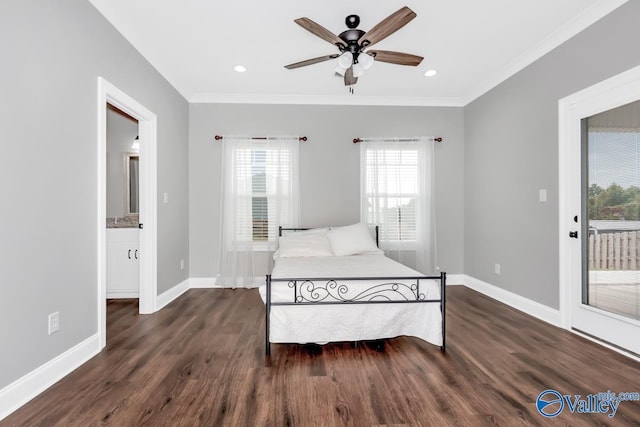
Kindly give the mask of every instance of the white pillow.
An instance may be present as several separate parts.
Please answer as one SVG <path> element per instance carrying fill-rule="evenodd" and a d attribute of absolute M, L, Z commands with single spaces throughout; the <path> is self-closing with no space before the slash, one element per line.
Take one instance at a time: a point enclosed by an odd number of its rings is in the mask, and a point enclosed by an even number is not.
<path fill-rule="evenodd" d="M 278 257 L 322 257 L 333 256 L 332 250 L 326 235 L 326 231 L 314 233 L 302 232 L 293 232 L 279 238 Z"/>
<path fill-rule="evenodd" d="M 331 228 L 327 234 L 328 239 L 332 250 L 335 256 L 343 256 L 359 254 L 359 253 L 378 250 L 374 240 L 371 235 L 367 226 L 362 223 L 358 223 L 348 226 Z"/>

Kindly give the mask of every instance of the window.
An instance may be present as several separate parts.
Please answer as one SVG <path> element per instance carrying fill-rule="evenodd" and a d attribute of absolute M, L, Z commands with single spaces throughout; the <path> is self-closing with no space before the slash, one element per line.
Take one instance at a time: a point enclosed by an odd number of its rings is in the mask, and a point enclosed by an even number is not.
<path fill-rule="evenodd" d="M 361 221 L 371 225 L 379 225 L 380 247 L 391 257 L 424 273 L 435 271 L 435 225 L 433 196 L 433 141 L 429 138 L 417 138 L 409 140 L 390 140 L 368 139 L 361 143 Z"/>
<path fill-rule="evenodd" d="M 365 200 L 367 208 L 366 222 L 370 224 L 379 224 L 381 233 L 390 241 L 416 242 L 416 225 L 419 170 L 418 165 L 418 150 L 414 148 L 397 148 L 371 147 L 365 150 Z"/>
<path fill-rule="evenodd" d="M 277 236 L 277 229 L 279 225 L 290 225 L 293 214 L 291 204 L 287 203 L 287 199 L 292 198 L 293 179 L 292 154 L 290 149 L 284 147 L 253 143 L 251 147 L 234 147 L 234 164 L 233 178 L 237 193 L 236 216 L 237 220 L 235 232 L 237 241 L 242 242 L 252 241 L 257 242 L 274 241 Z"/>
<path fill-rule="evenodd" d="M 253 287 L 264 283 L 264 275 L 269 272 L 272 260 L 270 251 L 275 250 L 279 226 L 290 227 L 299 227 L 298 138 L 272 138 L 256 140 L 237 137 L 224 137 L 220 162 L 222 185 L 219 238 L 219 249 L 217 263 L 217 283 L 223 286 L 238 287 Z"/>
<path fill-rule="evenodd" d="M 225 187 L 225 203 L 232 208 L 228 213 L 234 218 L 226 218 L 227 226 L 233 226 L 231 240 L 236 243 L 258 243 L 275 242 L 277 238 L 278 226 L 290 226 L 297 223 L 298 210 L 297 155 L 298 140 L 259 140 L 241 139 L 227 142 L 230 167 L 227 172 L 228 183 Z"/>

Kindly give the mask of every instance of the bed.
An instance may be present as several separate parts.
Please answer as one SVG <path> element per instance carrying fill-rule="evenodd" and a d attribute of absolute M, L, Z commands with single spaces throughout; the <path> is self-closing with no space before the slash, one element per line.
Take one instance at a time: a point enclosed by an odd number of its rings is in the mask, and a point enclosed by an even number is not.
<path fill-rule="evenodd" d="M 312 343 L 325 344 L 331 342 L 374 340 L 403 336 L 413 336 L 445 349 L 445 300 L 446 272 L 435 276 L 426 276 L 385 256 L 377 246 L 377 226 L 375 241 L 363 223 L 345 227 L 316 229 L 296 228 L 280 228 L 279 248 L 274 255 L 275 264 L 271 274 L 266 276 L 265 284 L 258 289 L 265 306 L 265 353 L 269 357 L 271 343 Z M 291 233 L 283 237 L 283 232 Z"/>

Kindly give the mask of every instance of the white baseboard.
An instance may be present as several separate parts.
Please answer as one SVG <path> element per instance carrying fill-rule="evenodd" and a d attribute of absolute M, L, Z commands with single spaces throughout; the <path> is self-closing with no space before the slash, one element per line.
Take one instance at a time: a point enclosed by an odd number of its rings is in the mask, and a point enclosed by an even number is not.
<path fill-rule="evenodd" d="M 17 380 L 0 390 L 0 421 L 41 393 L 90 359 L 101 351 L 98 334 L 95 334 Z"/>
<path fill-rule="evenodd" d="M 447 286 L 462 285 L 466 284 L 465 283 L 465 275 L 463 274 L 447 274 L 446 281 Z"/>
<path fill-rule="evenodd" d="M 559 310 L 553 309 L 545 305 L 516 294 L 470 276 L 464 274 L 464 285 L 467 287 L 499 301 L 516 309 L 546 322 L 558 327 L 562 327 L 561 322 L 561 315 Z"/>
<path fill-rule="evenodd" d="M 190 279 L 185 279 L 184 281 L 162 293 L 163 294 L 158 295 L 156 303 L 156 311 L 160 310 L 183 294 L 190 289 Z"/>
<path fill-rule="evenodd" d="M 216 277 L 208 277 L 204 278 L 200 277 L 200 278 L 189 278 L 190 283 L 189 286 L 191 289 L 204 288 L 222 288 L 222 286 L 216 284 Z"/>
<path fill-rule="evenodd" d="M 106 295 L 107 299 L 134 298 L 139 298 L 139 290 L 134 290 L 114 291 L 110 291 L 108 289 Z"/>

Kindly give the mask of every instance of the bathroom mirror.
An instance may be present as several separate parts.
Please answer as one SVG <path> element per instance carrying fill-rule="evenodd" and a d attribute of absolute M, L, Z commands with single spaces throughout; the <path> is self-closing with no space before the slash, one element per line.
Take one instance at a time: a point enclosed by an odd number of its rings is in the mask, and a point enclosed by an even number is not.
<path fill-rule="evenodd" d="M 126 153 L 125 158 L 125 211 L 126 215 L 139 215 L 139 153 Z"/>

